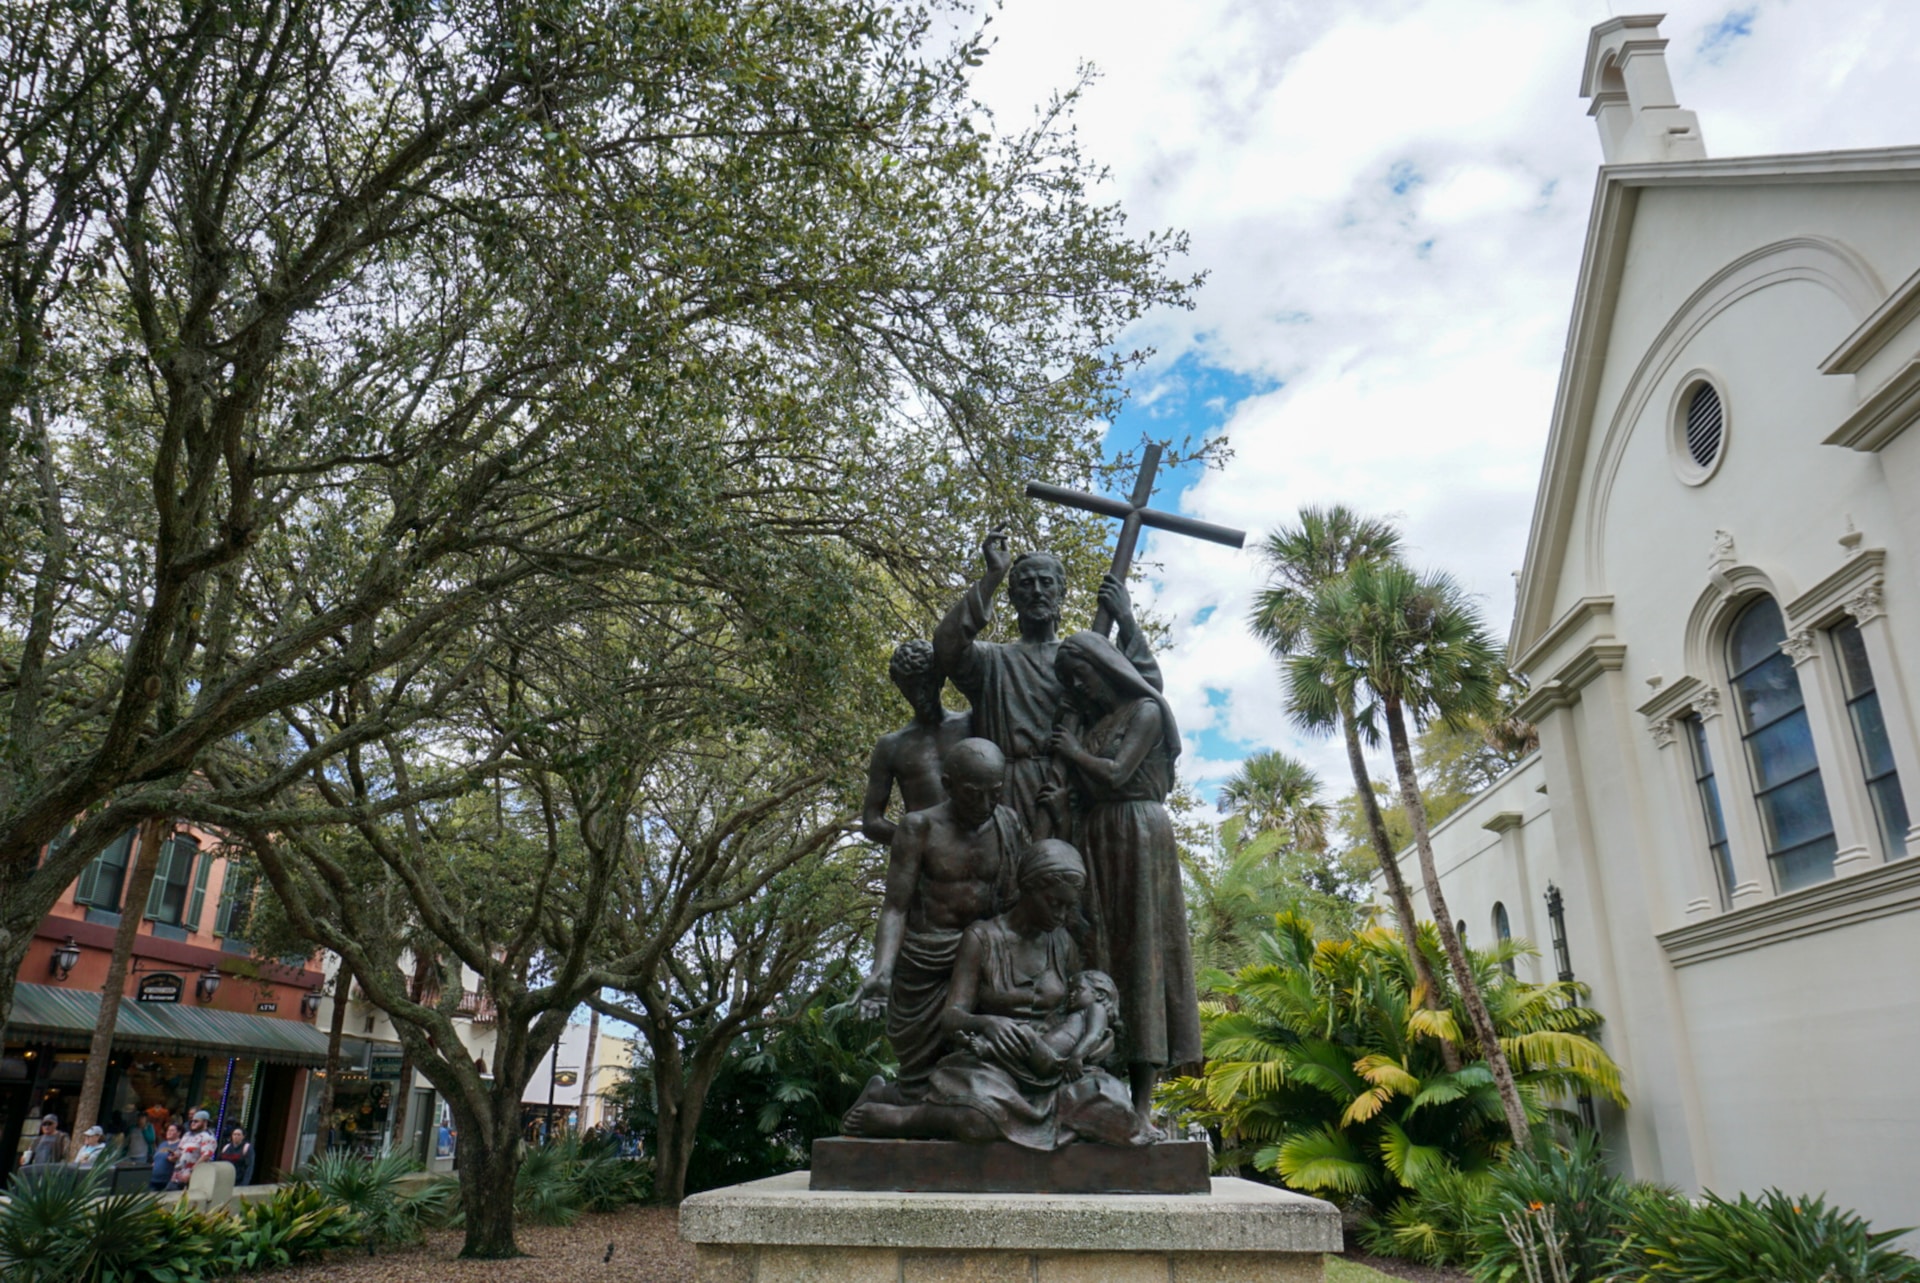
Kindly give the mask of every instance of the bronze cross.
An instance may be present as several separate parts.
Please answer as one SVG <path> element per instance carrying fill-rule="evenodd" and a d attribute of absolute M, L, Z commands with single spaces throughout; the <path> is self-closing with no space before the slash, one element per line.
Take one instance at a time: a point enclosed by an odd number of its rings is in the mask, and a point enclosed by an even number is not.
<path fill-rule="evenodd" d="M 1120 519 L 1122 523 L 1112 563 L 1111 572 L 1120 583 L 1126 583 L 1141 527 L 1145 525 L 1238 548 L 1244 547 L 1246 532 L 1147 507 L 1163 448 L 1158 444 L 1147 444 L 1129 502 L 1041 482 L 1028 482 L 1025 492 L 1028 496 Z M 1103 606 L 1094 616 L 1092 630 L 1106 636 L 1114 623 Z"/>

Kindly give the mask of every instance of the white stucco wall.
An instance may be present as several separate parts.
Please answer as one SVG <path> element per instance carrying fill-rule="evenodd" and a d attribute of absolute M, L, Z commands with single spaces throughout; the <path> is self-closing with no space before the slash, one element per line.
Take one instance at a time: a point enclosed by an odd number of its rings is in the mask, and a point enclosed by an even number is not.
<path fill-rule="evenodd" d="M 1561 500 L 1575 509 L 1548 564 L 1529 564 L 1523 589 L 1552 600 L 1557 629 L 1533 626 L 1526 660 L 1542 751 L 1435 831 L 1436 854 L 1452 913 L 1484 944 L 1494 898 L 1506 902 L 1516 931 L 1547 945 L 1541 893 L 1550 879 L 1564 892 L 1572 965 L 1609 1019 L 1605 1042 L 1622 1065 L 1634 1107 L 1605 1123 L 1617 1160 L 1635 1175 L 1692 1189 L 1820 1191 L 1888 1226 L 1920 1223 L 1920 1095 L 1905 1068 L 1920 1059 L 1920 863 L 1879 840 L 1825 628 L 1861 617 L 1912 813 L 1920 804 L 1920 428 L 1859 448 L 1826 443 L 1920 353 L 1920 323 L 1884 325 L 1880 349 L 1854 373 L 1824 374 L 1821 367 L 1920 268 L 1920 180 L 1891 161 L 1883 173 L 1862 162 L 1834 162 L 1852 173 L 1747 183 L 1721 178 L 1647 186 L 1634 197 L 1604 335 L 1570 359 L 1595 363 L 1597 391 L 1584 424 L 1556 423 L 1555 433 L 1586 433 Z M 1757 591 L 1772 594 L 1804 637 L 1798 668 L 1841 857 L 1835 881 L 1783 896 L 1774 886 L 1724 668 L 1723 633 L 1733 614 Z M 1703 485 L 1676 476 L 1670 427 L 1679 394 L 1702 371 L 1724 392 L 1729 427 L 1722 462 Z M 1726 903 L 1709 854 L 1689 747 L 1674 719 L 1689 714 L 1707 727 L 1737 868 L 1735 897 Z"/>

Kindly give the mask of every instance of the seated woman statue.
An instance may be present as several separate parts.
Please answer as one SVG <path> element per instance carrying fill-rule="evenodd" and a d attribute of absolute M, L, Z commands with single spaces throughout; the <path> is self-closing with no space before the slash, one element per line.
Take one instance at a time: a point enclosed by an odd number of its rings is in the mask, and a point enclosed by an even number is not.
<path fill-rule="evenodd" d="M 1134 1112 L 1127 1085 L 1096 1063 L 1114 1047 L 1117 999 L 1112 981 L 1102 973 L 1084 971 L 1066 926 L 1074 914 L 1087 880 L 1080 854 L 1065 841 L 1043 840 L 1028 847 L 1018 865 L 1018 900 L 1007 913 L 969 925 L 959 946 L 942 1026 L 952 1051 L 933 1068 L 924 1100 L 910 1104 L 890 1103 L 877 1076 L 841 1122 L 846 1136 L 1012 1142 L 1032 1149 L 1053 1150 L 1080 1139 L 1115 1145 L 1145 1145 L 1161 1137 Z"/>

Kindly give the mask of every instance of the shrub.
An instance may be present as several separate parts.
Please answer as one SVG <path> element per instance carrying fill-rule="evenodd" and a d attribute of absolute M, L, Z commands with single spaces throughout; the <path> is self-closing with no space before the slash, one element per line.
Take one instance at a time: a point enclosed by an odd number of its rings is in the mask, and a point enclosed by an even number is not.
<path fill-rule="evenodd" d="M 296 1181 L 316 1188 L 325 1201 L 342 1205 L 352 1214 L 358 1233 L 370 1244 L 400 1244 L 418 1241 L 426 1222 L 424 1218 L 437 1204 L 425 1204 L 402 1188 L 401 1181 L 417 1169 L 408 1154 L 395 1153 L 370 1160 L 345 1151 L 332 1151 L 315 1157 L 295 1173 Z"/>
<path fill-rule="evenodd" d="M 105 1174 L 52 1166 L 27 1178 L 26 1172 L 12 1182 L 9 1201 L 0 1208 L 0 1274 L 11 1283 L 64 1283 L 68 1280 L 90 1278 L 93 1273 L 92 1203 L 106 1187 Z"/>
<path fill-rule="evenodd" d="M 359 1224 L 353 1213 L 343 1205 L 329 1201 L 319 1189 L 309 1184 L 284 1185 L 271 1199 L 243 1207 L 235 1219 L 235 1234 L 227 1250 L 227 1260 L 239 1271 L 259 1271 L 287 1266 L 320 1255 L 326 1251 L 354 1247 L 361 1239 Z"/>
<path fill-rule="evenodd" d="M 237 1229 L 229 1217 L 166 1207 L 150 1194 L 105 1195 L 111 1175 L 105 1168 L 50 1167 L 12 1185 L 9 1202 L 0 1209 L 0 1274 L 10 1283 L 194 1283 L 223 1269 Z"/>
<path fill-rule="evenodd" d="M 1718 1283 L 1734 1279 L 1765 1283 L 1913 1283 L 1920 1280 L 1920 1262 L 1890 1245 L 1905 1230 L 1875 1231 L 1855 1213 L 1827 1206 L 1821 1197 L 1791 1197 L 1771 1189 L 1756 1199 L 1743 1195 L 1733 1202 L 1709 1193 L 1698 1206 L 1676 1199 L 1643 1201 L 1630 1208 L 1625 1218 L 1626 1238 L 1618 1257 L 1626 1277 L 1662 1283 Z"/>
<path fill-rule="evenodd" d="M 1493 1172 L 1484 1197 L 1474 1209 L 1467 1234 L 1472 1270 L 1478 1283 L 1501 1283 L 1533 1276 L 1529 1267 L 1550 1278 L 1544 1256 L 1554 1256 L 1567 1283 L 1594 1283 L 1607 1277 L 1619 1241 L 1631 1182 L 1606 1170 L 1599 1139 L 1591 1133 L 1580 1133 L 1569 1147 L 1542 1143 L 1534 1152 L 1518 1154 Z"/>
<path fill-rule="evenodd" d="M 1510 1146 L 1501 1103 L 1478 1048 L 1461 1033 L 1470 1023 L 1451 992 L 1438 1010 L 1425 1008 L 1418 995 L 1411 957 L 1399 936 L 1379 927 L 1321 940 L 1310 921 L 1283 913 L 1260 943 L 1264 961 L 1213 981 L 1220 1000 L 1203 1004 L 1204 1045 L 1209 1059 L 1204 1077 L 1175 1080 L 1163 1100 L 1186 1118 L 1202 1122 L 1221 1136 L 1223 1163 L 1249 1162 L 1292 1186 L 1343 1202 L 1362 1197 L 1385 1214 L 1410 1193 L 1447 1173 L 1485 1172 Z M 1532 985 L 1508 976 L 1500 964 L 1520 947 L 1506 944 L 1490 952 L 1468 951 L 1530 1115 L 1545 1121 L 1553 1103 L 1583 1089 L 1625 1105 L 1617 1067 L 1591 1036 L 1601 1019 L 1591 1008 L 1572 1004 L 1585 990 L 1571 983 Z M 1420 945 L 1434 956 L 1436 976 L 1446 975 L 1430 925 Z M 1442 1055 L 1442 1038 L 1457 1048 L 1464 1063 L 1450 1072 Z"/>
<path fill-rule="evenodd" d="M 515 1211 L 520 1218 L 537 1225 L 568 1226 L 576 1221 L 584 1205 L 573 1142 L 561 1142 L 537 1147 L 527 1151 L 516 1176 Z"/>
<path fill-rule="evenodd" d="M 1418 1192 L 1405 1198 L 1384 1213 L 1375 1213 L 1363 1220 L 1359 1236 L 1368 1250 L 1383 1256 L 1399 1257 L 1437 1266 L 1457 1265 L 1469 1258 L 1474 1210 L 1482 1203 L 1492 1179 L 1490 1173 L 1450 1171 L 1438 1174 L 1423 1184 Z"/>

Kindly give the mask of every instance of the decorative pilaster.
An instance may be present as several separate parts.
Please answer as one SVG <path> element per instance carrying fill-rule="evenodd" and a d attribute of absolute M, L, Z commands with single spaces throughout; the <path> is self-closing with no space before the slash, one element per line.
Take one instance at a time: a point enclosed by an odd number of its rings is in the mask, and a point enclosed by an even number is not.
<path fill-rule="evenodd" d="M 1692 711 L 1701 719 L 1721 798 L 1722 817 L 1728 832 L 1729 857 L 1734 868 L 1734 885 L 1729 894 L 1730 908 L 1736 910 L 1770 897 L 1773 879 L 1766 863 L 1765 842 L 1754 806 L 1750 804 L 1751 784 L 1739 738 L 1725 719 L 1721 692 L 1717 686 L 1704 686 L 1694 697 Z"/>

